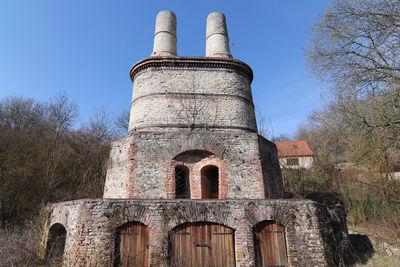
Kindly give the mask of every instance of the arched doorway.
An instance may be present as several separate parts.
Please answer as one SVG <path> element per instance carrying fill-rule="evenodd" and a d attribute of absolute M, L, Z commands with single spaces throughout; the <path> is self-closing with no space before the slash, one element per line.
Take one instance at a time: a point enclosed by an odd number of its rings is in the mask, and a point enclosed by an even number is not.
<path fill-rule="evenodd" d="M 256 254 L 256 266 L 266 267 L 269 266 L 288 266 L 286 245 L 285 234 L 285 227 L 279 224 L 274 221 L 263 221 L 255 225 L 253 229 L 254 233 L 254 238 Z"/>
<path fill-rule="evenodd" d="M 117 232 L 116 244 L 115 249 L 115 266 L 130 267 L 145 267 L 149 265 L 149 232 L 148 227 L 140 223 L 136 222 L 128 222 L 120 227 Z"/>
<path fill-rule="evenodd" d="M 176 267 L 207 267 L 211 266 L 216 267 L 231 267 L 235 266 L 234 230 L 228 227 L 219 224 L 207 222 L 196 222 L 194 223 L 188 223 L 178 226 L 170 232 L 170 251 L 171 261 L 170 265 Z"/>
<path fill-rule="evenodd" d="M 175 198 L 187 199 L 190 198 L 190 188 L 189 173 L 189 169 L 185 166 L 176 166 L 175 169 Z"/>
<path fill-rule="evenodd" d="M 47 241 L 46 252 L 46 262 L 49 264 L 54 265 L 58 265 L 62 263 L 64 250 L 65 246 L 66 236 L 67 232 L 65 228 L 62 224 L 56 223 L 50 227 Z"/>
<path fill-rule="evenodd" d="M 201 171 L 201 180 L 202 198 L 205 199 L 218 199 L 219 195 L 219 172 L 218 167 L 212 165 L 208 165 L 208 166 L 203 167 Z"/>

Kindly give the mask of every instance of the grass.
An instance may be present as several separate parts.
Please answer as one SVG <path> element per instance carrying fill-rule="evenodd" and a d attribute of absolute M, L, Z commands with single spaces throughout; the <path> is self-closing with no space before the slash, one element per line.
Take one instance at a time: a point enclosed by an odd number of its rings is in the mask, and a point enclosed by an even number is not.
<path fill-rule="evenodd" d="M 400 265 L 400 256 L 393 256 L 383 255 L 379 253 L 375 253 L 371 259 L 365 264 L 356 264 L 355 267 L 399 267 Z"/>
<path fill-rule="evenodd" d="M 384 226 L 373 224 L 360 224 L 354 225 L 348 224 L 349 232 L 367 235 L 370 239 L 374 246 L 375 252 L 370 260 L 365 264 L 356 264 L 355 267 L 400 267 L 400 255 L 390 255 L 382 248 L 377 246 L 378 243 L 382 243 L 384 242 L 389 245 L 395 247 L 400 248 L 400 240 L 396 236 L 396 231 L 390 229 Z"/>

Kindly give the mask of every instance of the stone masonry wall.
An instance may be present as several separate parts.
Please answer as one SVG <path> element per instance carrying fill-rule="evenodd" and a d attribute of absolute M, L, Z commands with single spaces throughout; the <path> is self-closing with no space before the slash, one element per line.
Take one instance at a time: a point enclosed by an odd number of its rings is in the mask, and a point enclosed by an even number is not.
<path fill-rule="evenodd" d="M 127 183 L 128 173 L 129 158 L 130 140 L 131 142 L 130 134 L 118 140 L 113 142 L 108 162 L 107 175 L 104 191 L 104 197 L 123 198 L 127 194 L 126 191 L 129 190 L 123 185 Z M 135 194 L 133 191 L 131 194 Z"/>
<path fill-rule="evenodd" d="M 235 258 L 237 267 L 248 267 L 255 266 L 255 256 L 253 234 L 253 226 L 264 220 L 272 220 L 276 221 L 285 227 L 285 232 L 289 266 L 327 266 L 327 256 L 330 252 L 325 250 L 320 230 L 329 232 L 330 229 L 320 229 L 318 218 L 322 205 L 312 201 L 280 200 L 218 200 L 214 201 L 200 200 L 170 200 L 166 201 L 126 200 L 84 200 L 53 204 L 48 206 L 49 222 L 47 228 L 56 223 L 62 224 L 67 230 L 66 246 L 64 252 L 64 266 L 113 266 L 113 261 L 117 228 L 128 222 L 141 222 L 150 229 L 150 266 L 169 266 L 168 243 L 168 232 L 182 223 L 203 221 L 216 223 L 225 225 L 234 229 Z"/>
<path fill-rule="evenodd" d="M 184 65 L 178 66 L 171 63 L 171 66 L 157 67 L 151 67 L 137 72 L 134 77 L 130 122 L 129 130 L 156 130 L 165 131 L 165 127 L 169 130 L 179 130 L 183 127 L 197 127 L 225 131 L 233 128 L 250 130 L 256 133 L 257 129 L 249 77 L 232 68 L 199 66 L 195 67 Z M 176 61 L 185 63 L 188 59 L 177 57 Z M 169 62 L 175 62 L 172 58 Z"/>
<path fill-rule="evenodd" d="M 279 197 L 282 193 L 281 180 L 275 178 L 263 177 L 263 170 L 261 166 L 258 135 L 246 132 L 193 132 L 189 130 L 177 132 L 130 132 L 129 136 L 113 143 L 111 154 L 109 162 L 104 194 L 104 198 L 131 198 L 154 199 L 174 199 L 174 158 L 181 153 L 189 151 L 206 151 L 211 153 L 215 156 L 201 162 L 196 168 L 198 174 L 203 165 L 214 164 L 219 167 L 220 175 L 220 192 L 225 192 L 219 197 L 230 199 L 234 198 L 245 199 L 262 199 L 266 197 L 264 187 L 272 187 L 267 190 L 270 198 Z M 192 198 L 201 198 L 198 189 L 200 181 L 195 179 L 191 181 Z M 269 168 L 276 167 L 274 163 L 270 163 Z M 265 176 L 271 174 L 264 171 Z"/>
<path fill-rule="evenodd" d="M 275 144 L 269 141 L 262 136 L 258 136 L 260 153 L 261 157 L 261 164 L 264 180 L 265 188 L 265 194 L 267 198 L 282 198 L 284 189 L 283 181 L 281 171 L 277 154 L 277 150 Z"/>

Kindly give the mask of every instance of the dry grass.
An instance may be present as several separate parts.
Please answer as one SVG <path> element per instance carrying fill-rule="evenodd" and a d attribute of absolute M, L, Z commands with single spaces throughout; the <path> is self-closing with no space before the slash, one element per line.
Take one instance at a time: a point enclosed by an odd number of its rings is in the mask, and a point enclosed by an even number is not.
<path fill-rule="evenodd" d="M 40 229 L 37 225 L 29 224 L 24 227 L 5 227 L 0 229 L 0 266 L 38 266 L 43 264 L 43 262 L 39 255 Z"/>
<path fill-rule="evenodd" d="M 371 259 L 365 264 L 356 264 L 355 267 L 396 267 L 400 266 L 400 257 L 383 255 L 378 253 L 375 253 Z"/>
<path fill-rule="evenodd" d="M 384 242 L 391 246 L 397 247 L 400 252 L 400 239 L 398 235 L 397 229 L 392 229 L 385 226 L 380 225 L 376 224 L 369 224 L 365 223 L 361 224 L 354 224 L 348 223 L 349 232 L 367 235 L 371 240 L 374 244 L 380 242 L 380 243 Z M 383 254 L 386 253 L 383 251 L 377 251 Z"/>
<path fill-rule="evenodd" d="M 377 225 L 373 224 L 359 224 L 357 225 L 348 225 L 349 231 L 351 232 L 368 235 L 370 239 L 374 246 L 375 252 L 372 258 L 365 264 L 358 264 L 354 267 L 396 267 L 400 266 L 400 240 L 397 236 L 397 231 L 394 229 L 390 229 L 384 226 Z M 396 250 L 399 249 L 397 255 L 395 250 Z M 388 249 L 388 247 L 392 247 L 392 250 Z M 382 246 L 382 244 L 387 244 L 386 246 Z"/>

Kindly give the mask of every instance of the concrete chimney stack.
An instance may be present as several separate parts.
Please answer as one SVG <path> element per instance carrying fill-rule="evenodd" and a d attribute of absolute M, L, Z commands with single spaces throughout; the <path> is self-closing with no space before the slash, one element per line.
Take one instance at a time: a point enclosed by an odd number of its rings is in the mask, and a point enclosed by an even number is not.
<path fill-rule="evenodd" d="M 159 12 L 156 19 L 156 24 L 154 38 L 154 45 L 153 52 L 150 56 L 177 56 L 177 48 L 176 25 L 176 18 L 175 14 L 171 11 L 167 10 L 162 10 L 164 11 Z"/>
<path fill-rule="evenodd" d="M 226 23 L 226 19 L 224 14 L 220 12 L 213 12 L 208 15 L 207 19 L 206 40 L 206 57 L 225 57 L 232 58 L 230 53 L 228 33 Z"/>

